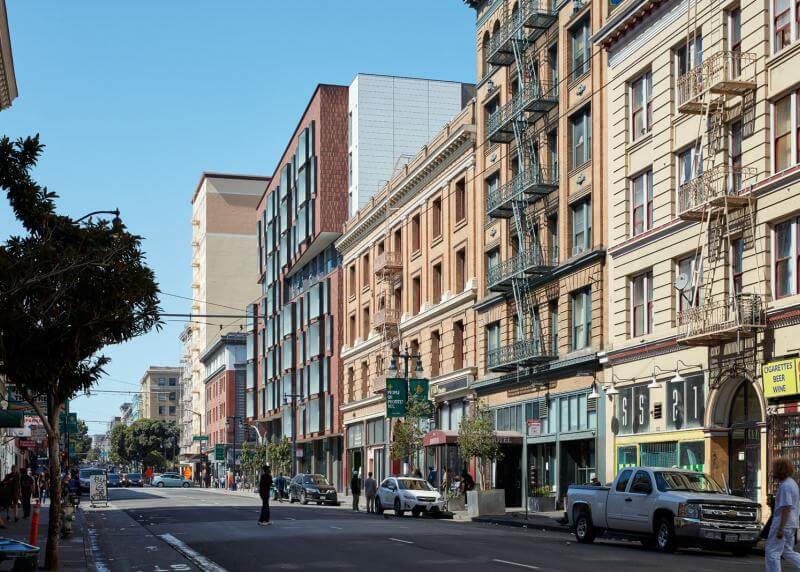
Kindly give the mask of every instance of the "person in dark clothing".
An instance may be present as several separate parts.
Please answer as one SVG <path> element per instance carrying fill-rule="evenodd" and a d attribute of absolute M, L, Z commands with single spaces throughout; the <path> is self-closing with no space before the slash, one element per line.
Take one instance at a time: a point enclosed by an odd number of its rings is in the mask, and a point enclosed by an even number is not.
<path fill-rule="evenodd" d="M 20 469 L 20 484 L 21 498 L 23 510 L 23 518 L 29 518 L 31 511 L 31 498 L 33 491 L 34 481 L 27 469 Z"/>
<path fill-rule="evenodd" d="M 422 474 L 420 469 L 418 468 L 414 470 L 413 477 L 422 479 Z"/>
<path fill-rule="evenodd" d="M 259 481 L 259 492 L 262 502 L 262 506 L 258 524 L 261 526 L 271 525 L 270 518 L 270 508 L 269 506 L 270 492 L 272 485 L 272 479 L 270 467 L 266 464 L 262 469 L 262 474 Z"/>
<path fill-rule="evenodd" d="M 428 472 L 427 479 L 426 479 L 429 484 L 435 488 L 437 487 L 437 482 L 436 484 L 437 476 L 437 471 L 431 465 Z"/>
<path fill-rule="evenodd" d="M 359 499 L 361 491 L 361 481 L 358 474 L 358 471 L 353 471 L 353 475 L 350 482 L 350 487 L 353 498 L 352 510 L 359 511 Z"/>

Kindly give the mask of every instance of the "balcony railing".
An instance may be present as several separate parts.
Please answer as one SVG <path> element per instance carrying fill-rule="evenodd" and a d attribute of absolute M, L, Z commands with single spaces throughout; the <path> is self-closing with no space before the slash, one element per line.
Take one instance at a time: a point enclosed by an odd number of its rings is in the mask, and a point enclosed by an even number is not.
<path fill-rule="evenodd" d="M 744 194 L 758 172 L 755 168 L 735 166 L 723 164 L 714 167 L 681 184 L 678 190 L 678 210 L 680 218 L 687 220 L 698 220 L 702 218 L 704 207 L 709 206 L 721 206 L 726 203 L 729 209 L 734 210 L 745 206 L 748 202 L 748 198 Z"/>
<path fill-rule="evenodd" d="M 392 252 L 387 251 L 376 255 L 374 263 L 374 272 L 377 274 L 382 274 L 402 270 L 402 258 L 400 252 Z"/>
<path fill-rule="evenodd" d="M 490 143 L 508 143 L 514 139 L 513 121 L 515 117 L 516 107 L 516 97 L 499 108 L 487 118 L 486 129 L 487 137 Z"/>
<path fill-rule="evenodd" d="M 385 326 L 395 326 L 399 324 L 401 315 L 401 311 L 399 309 L 385 308 L 377 311 L 372 320 L 372 324 L 373 328 L 381 328 Z"/>
<path fill-rule="evenodd" d="M 678 341 L 685 345 L 708 346 L 735 340 L 739 336 L 752 336 L 758 330 L 766 327 L 766 319 L 761 297 L 750 293 L 742 293 L 734 295 L 716 297 L 697 306 L 678 312 Z"/>
<path fill-rule="evenodd" d="M 486 130 L 488 139 L 492 143 L 507 143 L 514 139 L 513 121 L 526 121 L 531 124 L 557 106 L 558 102 L 558 85 L 548 80 L 532 80 L 525 83 L 519 93 L 489 116 L 487 120 Z"/>
<path fill-rule="evenodd" d="M 489 216 L 497 218 L 508 218 L 513 216 L 513 201 L 528 203 L 547 194 L 558 187 L 558 165 L 556 163 L 550 166 L 532 166 L 520 172 L 495 190 L 487 193 L 487 212 Z"/>
<path fill-rule="evenodd" d="M 491 38 L 487 47 L 486 59 L 488 63 L 500 66 L 510 65 L 514 60 L 514 50 L 512 42 L 521 41 L 533 42 L 557 21 L 557 13 L 553 7 L 553 0 L 521 0 L 519 10 L 510 17 Z"/>
<path fill-rule="evenodd" d="M 706 112 L 703 105 L 703 96 L 706 91 L 717 94 L 728 95 L 741 95 L 755 88 L 756 62 L 756 55 L 751 53 L 743 53 L 736 51 L 721 51 L 712 55 L 700 64 L 677 80 L 676 87 L 679 112 L 684 113 L 697 114 Z"/>
<path fill-rule="evenodd" d="M 558 259 L 555 251 L 541 246 L 535 246 L 520 250 L 517 254 L 487 269 L 487 286 L 489 290 L 499 292 L 507 292 L 511 290 L 513 279 L 529 276 L 545 277 L 558 265 Z"/>
<path fill-rule="evenodd" d="M 487 355 L 487 368 L 491 371 L 499 372 L 512 371 L 518 366 L 533 366 L 553 359 L 558 356 L 551 355 L 551 346 L 544 336 L 540 335 L 535 338 L 516 341 L 504 346 L 489 351 Z"/>

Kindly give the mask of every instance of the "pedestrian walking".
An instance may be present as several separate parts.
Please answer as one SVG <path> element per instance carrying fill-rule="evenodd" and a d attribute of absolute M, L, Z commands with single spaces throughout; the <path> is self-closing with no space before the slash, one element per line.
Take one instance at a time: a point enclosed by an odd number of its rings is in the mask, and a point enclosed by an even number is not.
<path fill-rule="evenodd" d="M 442 474 L 442 479 L 440 488 L 440 492 L 444 495 L 448 492 L 451 482 L 449 469 L 444 468 Z"/>
<path fill-rule="evenodd" d="M 350 484 L 351 493 L 353 497 L 352 510 L 359 511 L 359 499 L 361 492 L 361 481 L 358 474 L 358 471 L 354 471 L 351 479 Z"/>
<path fill-rule="evenodd" d="M 367 513 L 375 513 L 375 498 L 377 491 L 377 481 L 373 477 L 373 473 L 369 471 L 367 479 L 366 478 L 364 482 L 364 492 L 366 497 L 367 509 Z"/>
<path fill-rule="evenodd" d="M 4 479 L 4 484 L 7 486 L 10 493 L 10 501 L 7 510 L 7 518 L 10 519 L 9 511 L 13 510 L 13 513 L 15 522 L 19 520 L 18 511 L 18 506 L 21 494 L 20 483 L 20 475 L 15 464 L 11 466 L 11 471 Z"/>
<path fill-rule="evenodd" d="M 34 481 L 30 474 L 28 468 L 24 469 L 20 469 L 20 485 L 21 497 L 23 512 L 23 518 L 29 518 L 31 511 L 31 501 L 34 485 Z"/>
<path fill-rule="evenodd" d="M 800 569 L 800 555 L 794 551 L 795 535 L 798 528 L 798 502 L 800 502 L 800 490 L 792 477 L 794 468 L 790 461 L 784 458 L 776 458 L 772 465 L 773 478 L 779 483 L 775 498 L 773 515 L 765 549 L 765 563 L 767 572 L 780 572 L 782 557 L 794 567 Z"/>
<path fill-rule="evenodd" d="M 259 492 L 262 502 L 262 506 L 258 524 L 261 526 L 271 525 L 270 516 L 270 508 L 269 504 L 270 496 L 270 492 L 272 485 L 272 478 L 269 465 L 263 465 L 262 472 L 259 482 Z"/>

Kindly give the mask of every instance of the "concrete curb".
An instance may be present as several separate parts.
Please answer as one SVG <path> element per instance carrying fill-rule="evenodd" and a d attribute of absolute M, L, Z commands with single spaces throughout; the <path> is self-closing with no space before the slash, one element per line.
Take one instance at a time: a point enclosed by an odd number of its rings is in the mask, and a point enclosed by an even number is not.
<path fill-rule="evenodd" d="M 472 523 L 492 524 L 511 527 L 542 530 L 568 533 L 571 531 L 567 526 L 556 523 L 551 524 L 547 523 L 529 522 L 516 520 L 502 519 L 494 519 L 490 517 L 472 517 Z"/>

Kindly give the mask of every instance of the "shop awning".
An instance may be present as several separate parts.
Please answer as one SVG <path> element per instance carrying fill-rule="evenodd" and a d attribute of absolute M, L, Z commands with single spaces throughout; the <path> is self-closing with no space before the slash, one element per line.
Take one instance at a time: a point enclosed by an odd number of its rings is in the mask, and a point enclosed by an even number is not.
<path fill-rule="evenodd" d="M 458 431 L 454 430 L 444 430 L 438 429 L 429 432 L 423 436 L 423 445 L 427 447 L 446 444 L 458 444 Z M 501 444 L 522 444 L 523 440 L 522 433 L 514 431 L 495 431 L 494 434 L 497 441 Z"/>

